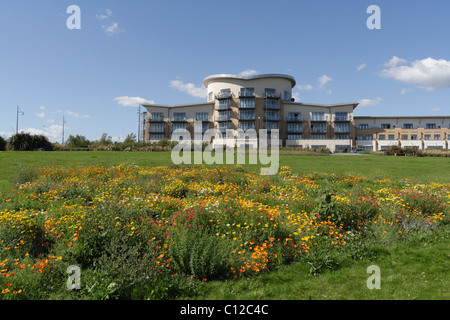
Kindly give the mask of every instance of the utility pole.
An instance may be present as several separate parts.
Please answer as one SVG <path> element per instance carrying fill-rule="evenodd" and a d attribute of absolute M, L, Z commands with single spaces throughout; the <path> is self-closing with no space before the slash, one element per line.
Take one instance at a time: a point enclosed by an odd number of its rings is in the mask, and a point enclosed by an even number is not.
<path fill-rule="evenodd" d="M 23 114 L 25 113 L 19 110 L 19 106 L 17 106 L 17 110 L 16 121 L 16 135 L 18 132 L 18 126 L 19 112 L 21 115 L 25 115 Z"/>
<path fill-rule="evenodd" d="M 140 135 L 141 119 L 141 114 L 140 109 L 141 111 L 141 106 L 139 103 L 138 115 L 139 113 L 138 120 L 139 118 L 138 123 L 138 134 L 137 141 L 140 142 Z"/>
<path fill-rule="evenodd" d="M 62 145 L 65 145 L 65 141 L 64 132 L 65 124 L 66 122 L 64 117 L 63 115 L 63 119 L 62 134 Z"/>

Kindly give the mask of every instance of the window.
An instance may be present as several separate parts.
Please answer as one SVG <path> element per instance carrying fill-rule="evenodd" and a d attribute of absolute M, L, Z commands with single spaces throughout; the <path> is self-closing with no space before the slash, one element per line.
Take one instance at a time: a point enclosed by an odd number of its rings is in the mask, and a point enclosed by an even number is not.
<path fill-rule="evenodd" d="M 276 99 L 265 99 L 264 103 L 264 107 L 267 108 L 276 109 L 280 109 L 280 107 L 278 103 L 278 100 Z"/>
<path fill-rule="evenodd" d="M 408 135 L 404 134 L 401 136 L 402 141 L 403 140 L 408 140 Z"/>
<path fill-rule="evenodd" d="M 232 128 L 231 127 L 231 122 L 222 122 L 224 123 L 219 123 L 219 128 L 218 126 L 219 131 L 221 131 L 223 133 L 228 129 Z"/>
<path fill-rule="evenodd" d="M 343 151 L 351 149 L 351 146 L 349 145 L 336 145 L 335 148 L 336 151 Z"/>
<path fill-rule="evenodd" d="M 244 109 L 255 108 L 255 100 L 253 99 L 241 99 L 240 102 L 240 108 Z"/>
<path fill-rule="evenodd" d="M 288 91 L 284 91 L 284 100 L 288 101 L 291 100 L 291 93 Z"/>
<path fill-rule="evenodd" d="M 390 129 L 391 127 L 391 125 L 389 124 L 381 124 L 381 129 Z"/>
<path fill-rule="evenodd" d="M 287 117 L 287 121 L 302 121 L 301 114 L 300 112 L 289 112 Z"/>
<path fill-rule="evenodd" d="M 255 123 L 253 122 L 241 122 L 240 124 L 240 128 L 245 131 L 251 129 L 255 129 Z"/>
<path fill-rule="evenodd" d="M 413 129 L 413 124 L 411 123 L 407 123 L 403 124 L 403 129 Z"/>
<path fill-rule="evenodd" d="M 151 134 L 150 136 L 150 140 L 162 140 L 164 138 L 163 134 Z"/>
<path fill-rule="evenodd" d="M 440 136 L 441 135 L 437 134 L 435 135 L 434 136 L 434 140 L 441 140 L 440 137 Z"/>
<path fill-rule="evenodd" d="M 393 134 L 389 134 L 391 135 L 388 135 L 388 140 L 395 140 L 395 136 Z"/>
<path fill-rule="evenodd" d="M 359 127 L 358 128 L 362 130 L 367 129 L 369 129 L 369 125 L 367 124 L 359 124 Z"/>
<path fill-rule="evenodd" d="M 335 139 L 342 140 L 346 139 L 350 139 L 350 135 L 348 134 L 336 134 L 335 137 Z"/>
<path fill-rule="evenodd" d="M 436 129 L 436 124 L 434 123 L 427 123 L 426 125 L 426 129 Z"/>
<path fill-rule="evenodd" d="M 269 122 L 265 124 L 265 128 L 268 129 L 278 129 L 278 123 L 274 122 Z"/>
<path fill-rule="evenodd" d="M 265 88 L 265 97 L 275 97 L 276 95 L 276 89 L 270 88 Z"/>
<path fill-rule="evenodd" d="M 255 111 L 253 110 L 241 110 L 240 113 L 240 120 L 254 120 L 255 118 Z"/>
<path fill-rule="evenodd" d="M 311 126 L 311 132 L 316 133 L 326 133 L 326 123 L 316 123 L 312 125 Z"/>
<path fill-rule="evenodd" d="M 230 120 L 231 112 L 231 111 L 227 110 L 229 111 L 219 111 L 218 116 L 218 121 L 226 121 Z"/>
<path fill-rule="evenodd" d="M 152 112 L 151 115 L 151 122 L 162 122 L 164 119 L 164 113 L 158 112 Z"/>
<path fill-rule="evenodd" d="M 287 128 L 287 132 L 290 133 L 301 133 L 303 128 L 302 124 L 290 123 L 288 123 Z"/>
<path fill-rule="evenodd" d="M 253 97 L 254 95 L 254 88 L 241 88 L 240 95 L 242 97 Z"/>
<path fill-rule="evenodd" d="M 428 135 L 424 135 L 424 140 L 431 140 L 431 135 L 427 134 Z"/>
<path fill-rule="evenodd" d="M 313 134 L 312 136 L 311 134 L 311 139 L 316 140 L 325 139 L 325 135 L 321 134 Z"/>
<path fill-rule="evenodd" d="M 366 135 L 365 138 L 367 140 L 373 140 L 373 136 L 371 135 Z"/>
<path fill-rule="evenodd" d="M 350 127 L 349 123 L 335 123 L 335 127 L 334 129 L 336 133 L 346 133 L 350 132 Z"/>
<path fill-rule="evenodd" d="M 411 140 L 417 140 L 417 134 L 412 134 L 411 136 Z"/>
<path fill-rule="evenodd" d="M 208 112 L 197 112 L 196 115 L 196 121 L 208 121 L 208 117 L 209 118 Z"/>
<path fill-rule="evenodd" d="M 177 129 L 182 129 L 186 130 L 186 123 L 174 123 L 172 126 L 172 131 L 179 130 Z"/>
<path fill-rule="evenodd" d="M 385 140 L 385 135 L 384 134 L 380 134 L 378 139 L 381 140 Z"/>
<path fill-rule="evenodd" d="M 174 113 L 173 120 L 174 121 L 185 121 L 186 119 L 186 113 Z"/>
<path fill-rule="evenodd" d="M 227 99 L 225 100 L 221 100 L 219 101 L 219 105 L 218 109 L 220 110 L 221 109 L 226 109 L 230 108 L 231 104 L 231 100 Z"/>
<path fill-rule="evenodd" d="M 363 135 L 359 134 L 357 135 L 356 136 L 356 140 L 363 140 Z"/>
<path fill-rule="evenodd" d="M 288 134 L 287 136 L 287 140 L 301 140 L 302 138 L 302 134 Z"/>
<path fill-rule="evenodd" d="M 152 123 L 150 126 L 150 130 L 149 128 L 150 133 L 163 133 L 164 131 L 164 124 L 162 123 Z"/>
<path fill-rule="evenodd" d="M 348 112 L 336 112 L 335 115 L 335 121 L 348 121 Z"/>
<path fill-rule="evenodd" d="M 213 99 L 213 92 L 209 92 L 208 95 L 208 101 L 212 101 Z"/>
<path fill-rule="evenodd" d="M 324 112 L 312 112 L 312 121 L 325 121 L 325 117 Z"/>
<path fill-rule="evenodd" d="M 280 120 L 280 118 L 278 114 L 278 112 L 274 111 L 265 111 L 264 114 L 264 118 L 265 120 L 278 121 Z"/>
<path fill-rule="evenodd" d="M 207 130 L 209 129 L 209 123 L 195 123 L 194 128 L 194 132 L 197 133 L 201 133 L 199 132 L 203 133 Z"/>

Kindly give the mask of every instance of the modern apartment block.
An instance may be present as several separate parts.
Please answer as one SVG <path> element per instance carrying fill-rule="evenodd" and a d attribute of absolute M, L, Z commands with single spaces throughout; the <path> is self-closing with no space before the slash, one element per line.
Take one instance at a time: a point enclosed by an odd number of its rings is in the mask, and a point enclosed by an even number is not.
<path fill-rule="evenodd" d="M 280 146 L 317 149 L 323 147 L 328 148 L 333 152 L 349 149 L 354 147 L 376 151 L 385 149 L 391 145 L 409 146 L 421 149 L 434 148 L 449 148 L 448 142 L 450 131 L 450 116 L 428 117 L 353 117 L 354 109 L 358 106 L 357 102 L 343 103 L 328 105 L 296 102 L 292 97 L 292 90 L 296 84 L 295 79 L 289 75 L 269 74 L 250 76 L 242 76 L 222 74 L 207 77 L 203 83 L 207 90 L 206 103 L 172 106 L 152 104 L 143 106 L 147 109 L 143 124 L 144 139 L 148 142 L 154 142 L 162 139 L 181 140 L 187 137 L 182 134 L 172 135 L 182 129 L 190 133 L 191 139 L 202 139 L 202 135 L 209 129 L 218 129 L 224 136 L 228 129 L 236 133 L 238 129 L 246 131 L 253 128 L 257 133 L 261 129 L 266 129 L 269 137 L 272 130 L 279 129 Z"/>

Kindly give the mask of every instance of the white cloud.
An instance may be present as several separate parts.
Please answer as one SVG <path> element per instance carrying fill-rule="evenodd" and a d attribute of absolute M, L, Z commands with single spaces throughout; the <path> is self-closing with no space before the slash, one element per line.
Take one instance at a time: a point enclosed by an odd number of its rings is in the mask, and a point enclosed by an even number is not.
<path fill-rule="evenodd" d="M 359 102 L 359 106 L 364 107 L 368 107 L 375 106 L 379 105 L 382 101 L 383 99 L 379 97 L 375 99 L 362 99 L 357 102 Z"/>
<path fill-rule="evenodd" d="M 173 87 L 194 97 L 205 98 L 207 93 L 207 89 L 203 87 L 198 87 L 196 86 L 192 83 L 184 83 L 180 80 L 172 80 L 174 81 L 170 81 L 170 86 Z"/>
<path fill-rule="evenodd" d="M 110 19 L 108 18 L 112 17 L 112 11 L 109 9 L 105 9 L 103 12 L 103 14 L 97 15 L 96 14 L 97 19 L 101 20 Z"/>
<path fill-rule="evenodd" d="M 102 27 L 108 35 L 112 36 L 113 35 L 123 33 L 124 31 L 123 29 L 119 28 L 119 26 L 117 22 L 113 22 L 112 24 L 108 26 L 109 25 L 102 25 Z"/>
<path fill-rule="evenodd" d="M 43 112 L 41 113 L 35 113 L 36 116 L 40 118 L 44 118 L 45 117 L 45 113 Z"/>
<path fill-rule="evenodd" d="M 19 130 L 21 131 L 32 134 L 33 135 L 43 135 L 47 137 L 51 142 L 59 141 L 62 137 L 62 126 L 60 125 L 52 125 L 49 127 L 47 127 L 43 129 L 29 128 L 23 130 Z"/>
<path fill-rule="evenodd" d="M 400 94 L 404 95 L 402 94 L 406 94 L 406 93 L 411 91 L 411 89 L 409 88 L 405 89 L 402 89 L 400 93 Z"/>
<path fill-rule="evenodd" d="M 46 110 L 45 106 L 40 106 L 39 109 L 43 111 Z"/>
<path fill-rule="evenodd" d="M 239 76 L 244 77 L 252 76 L 258 74 L 258 71 L 250 69 L 248 70 L 243 71 L 238 74 Z"/>
<path fill-rule="evenodd" d="M 357 71 L 360 71 L 366 67 L 366 63 L 364 63 L 362 64 L 357 67 Z"/>
<path fill-rule="evenodd" d="M 305 84 L 307 85 L 298 85 L 297 88 L 302 91 L 309 91 L 313 89 L 313 87 L 309 84 Z"/>
<path fill-rule="evenodd" d="M 331 79 L 333 78 L 331 78 L 326 75 L 323 75 L 318 78 L 319 83 L 319 87 L 322 88 L 323 88 L 324 85 L 333 80 Z"/>
<path fill-rule="evenodd" d="M 381 71 L 381 76 L 387 78 L 392 78 L 399 81 L 417 86 L 418 87 L 429 91 L 434 90 L 438 90 L 448 88 L 450 87 L 450 61 L 443 59 L 435 60 L 437 59 L 429 58 L 414 61 L 408 65 L 406 60 L 394 56 L 389 62 L 385 64 L 386 68 Z"/>
<path fill-rule="evenodd" d="M 132 97 L 126 96 L 122 96 L 114 99 L 113 101 L 116 101 L 119 105 L 127 107 L 137 107 L 140 105 L 155 104 L 154 101 L 145 99 L 140 97 Z"/>
<path fill-rule="evenodd" d="M 442 110 L 442 108 L 437 107 L 435 108 L 430 109 L 430 111 L 434 112 L 438 112 Z"/>
<path fill-rule="evenodd" d="M 89 115 L 83 115 L 69 110 L 65 110 L 63 111 L 59 110 L 55 112 L 58 113 L 64 113 L 70 116 L 77 118 L 91 118 L 91 116 Z"/>
<path fill-rule="evenodd" d="M 395 67 L 400 64 L 404 64 L 408 62 L 404 59 L 400 58 L 396 56 L 394 56 L 394 57 L 390 59 L 390 61 L 384 64 L 385 66 L 390 68 Z"/>

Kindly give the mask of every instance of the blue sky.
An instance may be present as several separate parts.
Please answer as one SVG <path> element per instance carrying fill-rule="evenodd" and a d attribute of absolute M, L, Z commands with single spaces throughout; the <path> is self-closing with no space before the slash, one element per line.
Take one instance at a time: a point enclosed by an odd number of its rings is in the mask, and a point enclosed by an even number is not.
<path fill-rule="evenodd" d="M 61 142 L 63 116 L 66 120 L 65 135 L 83 135 L 94 141 L 105 133 L 120 141 L 128 134 L 137 132 L 137 104 L 145 101 L 170 105 L 201 102 L 206 100 L 202 83 L 205 77 L 214 74 L 252 74 L 277 73 L 288 74 L 296 78 L 297 85 L 292 92 L 299 102 L 326 104 L 360 101 L 354 115 L 392 116 L 399 115 L 450 115 L 450 0 L 413 1 L 361 0 L 275 0 L 203 1 L 151 0 L 115 1 L 111 0 L 39 0 L 0 0 L 0 135 L 6 138 L 15 132 L 17 105 L 24 114 L 19 116 L 19 130 L 45 134 L 53 141 Z M 81 29 L 67 29 L 67 22 L 72 13 L 65 13 L 70 5 L 77 5 L 81 11 Z M 381 29 L 369 29 L 366 23 L 371 15 L 366 9 L 371 5 L 377 5 L 381 11 Z"/>

